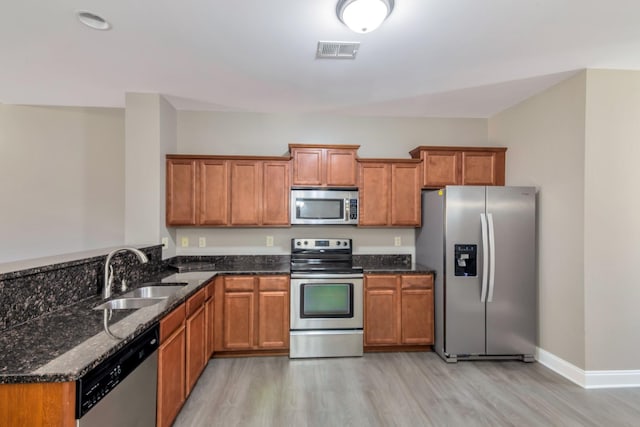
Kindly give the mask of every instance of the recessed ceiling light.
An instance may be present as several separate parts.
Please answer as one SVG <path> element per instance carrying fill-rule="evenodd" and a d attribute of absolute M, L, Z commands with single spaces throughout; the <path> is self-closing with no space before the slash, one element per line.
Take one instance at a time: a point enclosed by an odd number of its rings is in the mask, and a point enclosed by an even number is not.
<path fill-rule="evenodd" d="M 83 24 L 93 29 L 100 30 L 108 30 L 111 28 L 111 24 L 103 18 L 93 13 L 85 11 L 77 11 L 76 14 L 79 21 Z"/>

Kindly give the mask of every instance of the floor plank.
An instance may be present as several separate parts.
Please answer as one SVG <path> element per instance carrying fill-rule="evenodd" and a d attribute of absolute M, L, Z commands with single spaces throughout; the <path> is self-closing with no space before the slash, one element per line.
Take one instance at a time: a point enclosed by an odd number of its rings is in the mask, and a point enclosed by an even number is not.
<path fill-rule="evenodd" d="M 176 421 L 174 427 L 225 426 L 260 427 L 277 426 L 322 427 L 329 426 L 636 426 L 640 425 L 640 388 L 585 390 L 537 363 L 528 364 L 516 361 L 444 363 L 435 353 L 370 353 L 361 358 L 314 359 L 291 360 L 283 357 L 228 358 L 211 360 Z"/>

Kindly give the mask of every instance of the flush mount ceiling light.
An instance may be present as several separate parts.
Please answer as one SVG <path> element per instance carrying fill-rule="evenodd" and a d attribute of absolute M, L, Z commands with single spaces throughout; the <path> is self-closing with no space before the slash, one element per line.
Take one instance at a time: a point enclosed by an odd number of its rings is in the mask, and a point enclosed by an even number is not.
<path fill-rule="evenodd" d="M 79 21 L 83 24 L 93 29 L 100 30 L 108 30 L 111 28 L 111 24 L 103 18 L 93 13 L 85 11 L 77 11 L 76 15 Z"/>
<path fill-rule="evenodd" d="M 378 28 L 389 15 L 393 9 L 394 5 L 394 0 L 339 0 L 336 9 L 337 16 L 345 25 L 353 31 L 359 33 L 368 33 Z"/>

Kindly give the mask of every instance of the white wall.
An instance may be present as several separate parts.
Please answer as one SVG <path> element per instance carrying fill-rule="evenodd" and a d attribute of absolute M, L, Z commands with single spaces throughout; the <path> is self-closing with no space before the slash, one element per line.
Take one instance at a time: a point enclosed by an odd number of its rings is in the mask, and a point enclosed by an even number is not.
<path fill-rule="evenodd" d="M 420 145 L 457 145 L 480 146 L 487 144 L 487 119 L 448 119 L 357 117 L 315 114 L 300 115 L 200 112 L 178 111 L 178 154 L 260 155 L 288 155 L 288 143 L 349 144 L 361 145 L 358 156 L 365 158 L 385 157 L 390 158 L 409 158 L 409 151 Z M 290 252 L 290 238 L 295 237 L 331 236 L 354 238 L 354 251 L 361 254 L 380 253 L 415 254 L 414 228 L 386 229 L 348 227 L 327 227 L 257 228 L 251 229 L 177 228 L 177 241 L 181 242 L 182 237 L 189 237 L 188 248 L 177 247 L 177 254 L 286 254 Z M 265 245 L 267 235 L 274 236 L 275 243 L 272 248 Z M 207 248 L 198 248 L 198 237 L 206 237 Z M 395 236 L 401 236 L 402 244 L 398 247 L 394 246 Z"/>
<path fill-rule="evenodd" d="M 585 98 L 586 80 L 585 73 L 581 73 L 489 119 L 489 143 L 507 146 L 506 181 L 508 185 L 535 185 L 538 189 L 539 344 L 541 348 L 581 368 L 585 369 L 584 242 L 584 169 Z"/>
<path fill-rule="evenodd" d="M 640 181 L 640 169 L 637 164 L 640 156 L 640 71 L 620 71 L 588 70 L 587 75 L 585 198 L 585 306 L 587 314 L 586 321 L 586 370 L 640 370 L 640 281 L 637 268 L 640 257 L 640 202 L 638 185 Z"/>
<path fill-rule="evenodd" d="M 0 234 L 2 241 L 0 248 L 0 263 L 94 249 L 122 244 L 124 236 L 124 113 L 121 109 L 39 107 L 0 105 Z"/>
<path fill-rule="evenodd" d="M 360 144 L 359 157 L 376 157 L 409 158 L 409 151 L 420 145 L 484 145 L 487 141 L 487 119 L 446 119 L 365 117 L 313 114 L 297 115 L 242 113 L 189 112 L 181 110 L 178 114 L 178 148 L 181 153 L 207 154 L 287 155 L 289 143 L 342 144 Z"/>
<path fill-rule="evenodd" d="M 175 255 L 175 232 L 167 230 L 165 223 L 165 155 L 176 150 L 176 111 L 160 94 L 126 93 L 126 181 L 125 228 L 125 240 L 127 244 L 160 244 L 162 237 L 169 237 L 169 247 L 163 251 L 163 258 Z"/>

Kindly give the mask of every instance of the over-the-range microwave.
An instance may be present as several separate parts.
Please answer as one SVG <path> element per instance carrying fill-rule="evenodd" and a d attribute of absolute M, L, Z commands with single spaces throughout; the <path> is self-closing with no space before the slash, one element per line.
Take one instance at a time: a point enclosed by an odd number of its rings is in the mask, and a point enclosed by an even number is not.
<path fill-rule="evenodd" d="M 358 225 L 358 190 L 330 189 L 292 189 L 290 202 L 291 216 L 291 224 L 336 225 Z"/>

